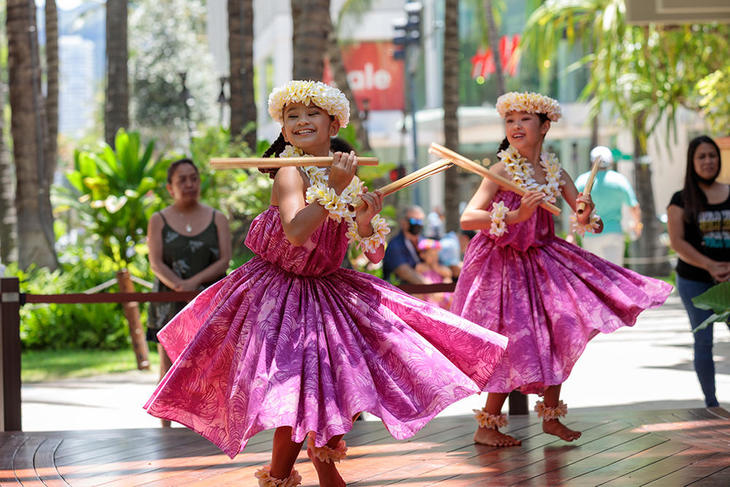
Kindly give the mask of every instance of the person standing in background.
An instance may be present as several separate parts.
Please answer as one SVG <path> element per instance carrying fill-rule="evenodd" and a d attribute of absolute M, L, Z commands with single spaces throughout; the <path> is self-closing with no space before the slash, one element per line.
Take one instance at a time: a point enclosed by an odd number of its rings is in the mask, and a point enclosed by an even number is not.
<path fill-rule="evenodd" d="M 603 232 L 599 234 L 586 233 L 582 242 L 585 249 L 617 265 L 622 265 L 625 246 L 625 240 L 621 223 L 623 206 L 629 206 L 633 222 L 631 230 L 636 238 L 640 236 L 642 229 L 640 208 L 634 192 L 628 180 L 620 173 L 610 169 L 614 161 L 611 151 L 607 146 L 597 146 L 590 151 L 591 163 L 599 162 L 599 169 L 596 174 L 591 193 L 591 197 L 600 213 L 604 224 Z M 590 171 L 580 175 L 576 180 L 576 186 L 579 192 L 583 192 L 589 176 Z"/>
<path fill-rule="evenodd" d="M 691 299 L 703 293 L 716 284 L 730 279 L 730 187 L 716 180 L 722 167 L 719 147 L 712 138 L 703 135 L 691 140 L 688 149 L 684 188 L 673 195 L 667 209 L 668 220 L 667 224 L 671 246 L 679 256 L 676 268 L 677 288 L 688 315 L 693 330 L 711 315 L 713 311 L 700 309 L 694 306 Z M 715 368 L 713 357 L 713 324 L 693 333 L 694 345 L 694 366 L 708 407 L 720 406 L 716 397 Z"/>
<path fill-rule="evenodd" d="M 158 292 L 202 290 L 225 275 L 232 253 L 231 237 L 228 221 L 223 213 L 199 202 L 200 190 L 199 171 L 191 159 L 181 159 L 170 164 L 167 175 L 167 189 L 173 199 L 173 204 L 151 216 L 148 226 L 147 238 L 150 266 L 156 277 L 154 290 Z M 157 343 L 160 360 L 160 380 L 171 367 L 171 360 L 157 338 L 157 333 L 188 303 L 184 302 L 152 302 L 149 307 L 149 317 L 147 340 Z M 162 427 L 170 427 L 170 421 L 162 420 Z"/>
<path fill-rule="evenodd" d="M 423 276 L 415 270 L 416 265 L 421 261 L 417 249 L 418 243 L 422 237 L 424 225 L 424 212 L 421 207 L 416 205 L 405 208 L 399 219 L 401 232 L 390 240 L 386 248 L 383 263 L 384 280 L 388 281 L 393 274 L 400 282 L 412 284 L 425 284 Z"/>

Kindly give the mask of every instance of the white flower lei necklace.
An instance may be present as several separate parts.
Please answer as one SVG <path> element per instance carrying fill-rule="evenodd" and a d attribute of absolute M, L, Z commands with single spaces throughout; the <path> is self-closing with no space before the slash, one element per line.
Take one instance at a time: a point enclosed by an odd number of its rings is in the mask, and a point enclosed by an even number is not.
<path fill-rule="evenodd" d="M 300 169 L 309 177 L 310 185 L 306 191 L 306 203 L 320 203 L 329 213 L 329 217 L 339 223 L 343 218 L 348 224 L 347 238 L 349 242 L 357 242 L 358 246 L 365 252 L 375 252 L 385 241 L 385 237 L 390 231 L 388 224 L 382 216 L 376 215 L 372 218 L 371 223 L 373 230 L 373 234 L 367 237 L 360 237 L 354 211 L 349 209 L 358 206 L 361 202 L 360 196 L 364 191 L 364 183 L 355 175 L 349 184 L 339 195 L 327 184 L 328 178 L 328 169 L 311 166 L 305 166 Z M 298 147 L 287 145 L 279 157 L 312 157 L 305 153 Z"/>
<path fill-rule="evenodd" d="M 541 153 L 539 162 L 544 170 L 546 178 L 546 183 L 542 184 L 537 183 L 534 177 L 534 169 L 528 162 L 514 147 L 511 146 L 497 154 L 498 158 L 505 164 L 505 168 L 515 183 L 527 191 L 540 191 L 544 193 L 548 196 L 547 200 L 554 204 L 560 192 L 560 187 L 563 183 L 560 179 L 561 169 L 559 161 L 554 153 Z"/>

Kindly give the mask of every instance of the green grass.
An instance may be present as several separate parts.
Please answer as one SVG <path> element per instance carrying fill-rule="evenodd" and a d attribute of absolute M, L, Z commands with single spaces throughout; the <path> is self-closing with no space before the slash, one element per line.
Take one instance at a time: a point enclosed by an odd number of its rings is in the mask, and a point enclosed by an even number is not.
<path fill-rule="evenodd" d="M 21 380 L 25 383 L 38 382 L 68 378 L 77 378 L 136 370 L 137 366 L 134 354 L 131 349 L 112 351 L 91 350 L 23 351 L 21 358 Z M 151 370 L 155 371 L 159 370 L 159 359 L 156 348 L 151 346 L 149 356 Z"/>

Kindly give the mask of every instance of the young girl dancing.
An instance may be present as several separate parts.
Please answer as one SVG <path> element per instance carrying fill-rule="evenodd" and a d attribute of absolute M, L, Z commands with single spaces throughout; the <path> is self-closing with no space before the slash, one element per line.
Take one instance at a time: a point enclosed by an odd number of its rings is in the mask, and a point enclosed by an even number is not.
<path fill-rule="evenodd" d="M 182 423 L 212 441 L 231 457 L 242 451 L 251 437 L 262 430 L 275 428 L 271 464 L 256 472 L 260 487 L 298 486 L 301 478 L 293 466 L 304 441 L 309 436 L 308 451 L 322 486 L 345 486 L 334 464 L 345 456 L 346 448 L 341 436 L 352 428 L 353 419 L 364 410 L 380 418 L 395 439 L 409 438 L 446 406 L 483 388 L 507 343 L 504 337 L 408 295 L 374 276 L 339 268 L 350 241 L 357 243 L 374 263 L 382 259 L 387 224 L 380 215 L 382 196 L 368 192 L 355 174 L 358 160 L 354 153 L 335 152 L 331 168 L 284 167 L 275 172 L 270 207 L 253 221 L 245 244 L 258 255 L 198 296 L 157 335 L 175 363 L 145 407 L 153 415 Z M 268 113 L 282 124 L 281 136 L 267 153 L 282 156 L 328 156 L 332 137 L 349 122 L 349 103 L 339 90 L 314 81 L 293 81 L 271 92 Z"/>
<path fill-rule="evenodd" d="M 520 441 L 499 431 L 508 421 L 500 409 L 512 390 L 543 395 L 535 409 L 542 420 L 543 431 L 569 441 L 577 439 L 581 433 L 568 428 L 558 420 L 567 413 L 567 407 L 560 399 L 560 389 L 589 340 L 600 332 L 609 333 L 623 326 L 632 326 L 641 310 L 664 303 L 672 286 L 615 265 L 557 237 L 550 212 L 538 206 L 543 201 L 554 202 L 560 194 L 573 209 L 581 202 L 586 205 L 585 211 L 572 217 L 576 231 L 602 231 L 602 221 L 595 214 L 590 196 L 578 193 L 569 175 L 564 172 L 554 154 L 542 153 L 543 140 L 550 127 L 561 115 L 559 104 L 553 99 L 535 93 L 508 93 L 498 99 L 497 110 L 504 119 L 506 136 L 498 153 L 499 161 L 490 170 L 514 182 L 526 191 L 522 197 L 485 178 L 460 219 L 463 229 L 481 230 L 469 245 L 454 295 L 451 311 L 508 337 L 509 343 L 502 360 L 490 378 L 484 390 L 489 392 L 485 407 L 475 413 L 479 425 L 474 442 L 494 446 L 520 445 Z"/>

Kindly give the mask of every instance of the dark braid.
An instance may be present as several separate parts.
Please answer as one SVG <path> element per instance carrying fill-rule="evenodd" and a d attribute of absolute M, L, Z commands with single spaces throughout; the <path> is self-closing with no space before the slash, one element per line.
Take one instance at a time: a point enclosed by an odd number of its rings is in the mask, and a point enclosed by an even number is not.
<path fill-rule="evenodd" d="M 280 132 L 278 137 L 272 144 L 264 153 L 262 157 L 267 158 L 273 156 L 278 157 L 285 148 L 287 144 L 286 140 L 284 138 L 283 133 Z M 259 171 L 265 174 L 268 174 L 272 180 L 275 176 L 279 168 L 259 168 Z"/>
<path fill-rule="evenodd" d="M 500 144 L 497 150 L 497 154 L 498 154 L 502 151 L 507 149 L 509 146 L 510 145 L 508 140 L 507 137 L 505 137 Z"/>
<path fill-rule="evenodd" d="M 330 144 L 330 150 L 333 152 L 341 152 L 348 153 L 355 150 L 348 142 L 343 139 L 339 137 L 332 137 Z"/>

